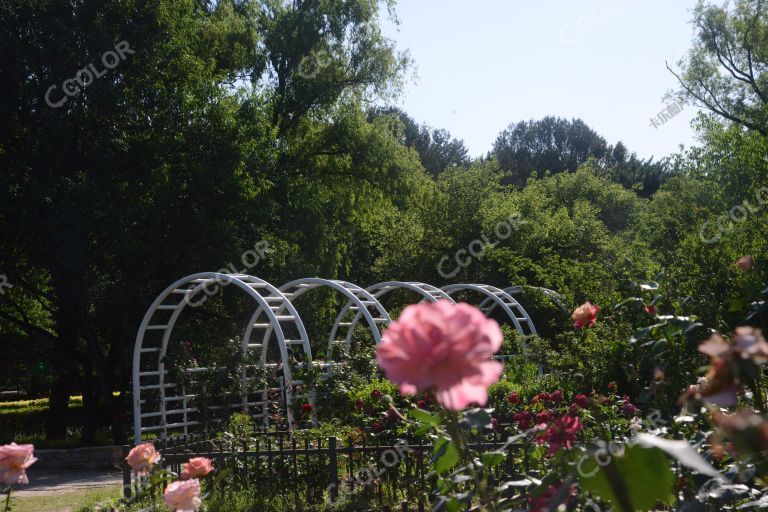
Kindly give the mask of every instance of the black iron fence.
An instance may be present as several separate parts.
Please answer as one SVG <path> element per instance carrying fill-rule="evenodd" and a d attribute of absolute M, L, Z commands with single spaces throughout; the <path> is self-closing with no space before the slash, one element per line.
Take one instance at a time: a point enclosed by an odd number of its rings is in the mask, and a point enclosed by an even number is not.
<path fill-rule="evenodd" d="M 395 503 L 400 511 L 430 510 L 428 491 L 434 482 L 434 476 L 430 474 L 433 445 L 419 438 L 392 440 L 378 439 L 373 443 L 363 435 L 349 436 L 343 439 L 310 434 L 306 432 L 259 432 L 239 438 L 231 436 L 203 439 L 198 436 L 180 436 L 154 443 L 163 454 L 162 467 L 178 473 L 190 457 L 209 457 L 219 473 L 225 472 L 226 485 L 251 489 L 255 500 L 267 504 L 278 496 L 283 510 L 290 502 L 294 511 L 310 510 L 322 503 L 358 503 L 367 505 L 358 510 L 391 510 Z M 527 453 L 521 444 L 507 442 L 508 436 L 513 434 L 509 425 L 501 425 L 491 433 L 473 438 L 472 447 L 482 451 L 503 449 L 508 455 L 504 463 L 493 468 L 490 479 L 497 481 L 522 478 L 528 472 Z M 126 489 L 130 489 L 131 475 L 128 466 L 124 470 Z"/>

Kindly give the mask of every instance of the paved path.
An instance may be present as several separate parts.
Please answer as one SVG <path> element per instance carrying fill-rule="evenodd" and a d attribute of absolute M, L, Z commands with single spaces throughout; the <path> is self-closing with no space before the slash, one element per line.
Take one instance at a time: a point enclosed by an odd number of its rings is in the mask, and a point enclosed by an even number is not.
<path fill-rule="evenodd" d="M 122 474 L 117 471 L 86 471 L 78 470 L 68 471 L 64 470 L 34 471 L 34 466 L 28 470 L 30 485 L 20 486 L 14 490 L 13 496 L 24 497 L 54 495 L 74 491 L 78 491 L 122 485 Z"/>

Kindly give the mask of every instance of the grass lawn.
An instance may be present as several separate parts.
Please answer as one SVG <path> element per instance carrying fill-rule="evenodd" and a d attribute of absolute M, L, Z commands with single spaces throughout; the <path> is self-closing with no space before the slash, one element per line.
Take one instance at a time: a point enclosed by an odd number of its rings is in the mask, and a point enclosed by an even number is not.
<path fill-rule="evenodd" d="M 12 497 L 11 503 L 13 512 L 77 512 L 82 508 L 112 498 L 116 498 L 120 496 L 121 486 L 109 487 L 79 491 L 67 492 L 43 496 L 23 497 Z"/>

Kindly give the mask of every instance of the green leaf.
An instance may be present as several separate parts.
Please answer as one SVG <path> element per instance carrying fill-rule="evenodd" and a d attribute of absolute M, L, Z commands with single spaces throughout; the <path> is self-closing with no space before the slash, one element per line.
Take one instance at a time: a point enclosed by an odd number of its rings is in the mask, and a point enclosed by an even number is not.
<path fill-rule="evenodd" d="M 457 446 L 449 439 L 445 437 L 441 437 L 436 441 L 432 457 L 432 462 L 435 472 L 439 474 L 447 471 L 455 467 L 461 461 L 461 455 Z"/>
<path fill-rule="evenodd" d="M 702 474 L 724 480 L 723 476 L 701 456 L 691 444 L 684 440 L 670 440 L 644 433 L 639 433 L 636 439 L 641 446 L 658 448 L 676 459 L 681 463 L 697 471 Z"/>
<path fill-rule="evenodd" d="M 621 503 L 617 496 L 627 496 L 634 510 L 650 511 L 660 502 L 670 505 L 674 502 L 673 486 L 675 482 L 675 477 L 663 452 L 656 448 L 645 448 L 641 446 L 633 446 L 626 449 L 623 457 L 613 457 L 610 463 L 602 467 L 598 465 L 594 457 L 579 466 L 579 481 L 582 488 L 605 500 L 614 504 L 614 509 L 621 510 Z"/>
<path fill-rule="evenodd" d="M 494 451 L 496 452 L 489 452 L 481 454 L 481 460 L 484 466 L 488 468 L 494 467 L 500 464 L 505 460 L 506 456 L 505 452 Z"/>
<path fill-rule="evenodd" d="M 414 409 L 409 412 L 409 415 L 423 425 L 438 426 L 441 422 L 441 418 L 426 411 L 421 409 Z"/>

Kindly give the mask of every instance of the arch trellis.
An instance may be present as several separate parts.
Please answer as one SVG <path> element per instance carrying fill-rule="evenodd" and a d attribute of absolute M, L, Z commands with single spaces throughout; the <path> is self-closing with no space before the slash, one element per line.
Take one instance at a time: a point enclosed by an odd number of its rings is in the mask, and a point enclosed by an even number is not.
<path fill-rule="evenodd" d="M 356 317 L 364 318 L 377 344 L 381 341 L 381 326 L 385 326 L 391 322 L 390 316 L 378 300 L 367 291 L 356 284 L 345 281 L 316 278 L 303 278 L 292 281 L 281 286 L 280 291 L 291 302 L 310 290 L 324 287 L 332 289 L 342 294 L 348 301 L 344 307 L 343 311 L 356 311 Z M 349 353 L 352 335 L 355 326 L 347 322 L 340 321 L 338 315 L 329 335 L 327 354 L 330 358 L 334 346 L 343 344 L 345 354 Z M 330 371 L 336 363 L 329 359 L 315 364 L 321 368 Z M 251 324 L 257 322 L 264 311 L 261 307 L 254 312 Z M 339 334 L 347 330 L 344 339 L 337 339 Z M 265 334 L 265 339 L 269 338 L 269 330 Z M 247 333 L 247 337 L 251 336 Z"/>
<path fill-rule="evenodd" d="M 522 305 L 507 292 L 494 286 L 481 284 L 455 284 L 443 287 L 442 290 L 449 295 L 453 295 L 464 291 L 473 292 L 485 296 L 479 307 L 486 315 L 489 315 L 495 307 L 499 307 L 511 321 L 517 331 L 523 338 L 521 342 L 524 355 L 526 352 L 525 336 L 538 334 L 530 317 Z"/>
<path fill-rule="evenodd" d="M 188 433 L 190 427 L 200 426 L 201 422 L 194 418 L 200 414 L 189 402 L 197 396 L 187 393 L 185 387 L 165 381 L 167 372 L 164 362 L 170 338 L 179 317 L 186 307 L 199 305 L 204 299 L 201 294 L 211 295 L 209 288 L 215 286 L 233 285 L 242 290 L 265 313 L 266 322 L 259 324 L 249 323 L 242 341 L 242 351 L 259 353 L 265 347 L 264 343 L 249 343 L 254 331 L 269 329 L 275 335 L 279 348 L 281 361 L 270 366 L 277 372 L 282 372 L 282 387 L 248 392 L 248 381 L 255 378 L 247 376 L 248 367 L 241 376 L 243 393 L 241 402 L 230 407 L 256 408 L 251 416 L 268 420 L 268 391 L 283 393 L 286 406 L 286 415 L 289 425 L 293 425 L 292 403 L 295 398 L 306 398 L 313 402 L 313 396 L 294 396 L 291 359 L 288 354 L 288 344 L 302 346 L 306 362 L 311 362 L 311 352 L 306 331 L 296 310 L 287 298 L 274 285 L 255 277 L 242 274 L 202 273 L 188 276 L 175 282 L 157 297 L 145 314 L 137 334 L 133 358 L 133 394 L 134 432 L 136 443 L 141 442 L 144 433 L 159 432 L 161 438 L 166 438 L 169 432 Z M 292 329 L 297 337 L 294 341 L 286 339 L 284 327 Z M 190 374 L 205 372 L 213 369 L 202 367 L 187 369 Z M 156 389 L 158 400 L 151 400 L 148 394 Z"/>
<path fill-rule="evenodd" d="M 556 291 L 542 287 L 527 287 L 541 292 L 548 298 L 558 307 L 565 312 L 569 312 L 563 303 L 564 296 Z M 521 285 L 515 285 L 504 289 L 505 292 L 514 297 L 514 296 L 521 295 L 524 291 L 525 287 Z M 498 304 L 489 298 L 485 298 L 478 307 L 482 309 L 489 307 L 492 311 Z"/>
<path fill-rule="evenodd" d="M 389 281 L 375 284 L 365 289 L 377 302 L 382 298 L 389 293 L 399 289 L 409 290 L 416 293 L 421 297 L 421 301 L 434 302 L 438 300 L 447 300 L 454 303 L 454 301 L 450 296 L 442 290 L 426 283 L 412 282 Z M 335 321 L 331 339 L 329 339 L 329 343 L 344 343 L 348 350 L 351 343 L 353 333 L 357 325 L 363 318 L 363 312 L 355 308 L 355 304 L 351 301 L 342 308 L 337 316 Z M 338 330 L 335 326 L 343 326 L 346 330 L 346 335 L 344 340 L 337 340 L 335 335 Z M 357 311 L 350 321 L 348 318 L 349 313 Z M 380 341 L 380 336 L 374 338 L 377 345 Z"/>
<path fill-rule="evenodd" d="M 292 281 L 278 288 L 259 278 L 244 274 L 200 273 L 181 278 L 163 291 L 147 310 L 137 333 L 133 359 L 133 389 L 134 433 L 137 444 L 147 434 L 158 433 L 162 439 L 173 433 L 187 434 L 192 428 L 201 429 L 204 417 L 192 402 L 197 398 L 190 380 L 180 383 L 166 382 L 169 372 L 164 361 L 174 328 L 185 307 L 200 305 L 211 292 L 211 287 L 233 285 L 251 299 L 255 307 L 244 330 L 241 350 L 256 362 L 244 365 L 240 378 L 241 396 L 238 403 L 209 406 L 208 409 L 242 409 L 268 426 L 270 422 L 270 405 L 283 401 L 289 428 L 294 426 L 293 401 L 301 399 L 315 406 L 315 390 L 297 374 L 311 365 L 324 368 L 329 374 L 337 363 L 332 360 L 333 348 L 342 344 L 345 353 L 349 354 L 354 331 L 361 321 L 365 321 L 377 345 L 381 341 L 381 329 L 391 322 L 391 316 L 379 300 L 398 289 L 414 293 L 422 302 L 455 301 L 454 296 L 462 291 L 482 295 L 479 307 L 487 316 L 499 307 L 522 336 L 536 334 L 536 329 L 528 313 L 514 297 L 524 289 L 518 285 L 505 290 L 484 284 L 455 284 L 439 288 L 425 283 L 393 281 L 378 283 L 364 289 L 350 282 L 317 278 L 305 278 Z M 308 291 L 322 287 L 332 289 L 342 294 L 347 300 L 336 317 L 328 339 L 328 361 L 314 361 L 308 335 L 293 301 Z M 221 370 L 216 368 L 197 367 L 185 369 L 190 375 Z M 540 289 L 559 305 L 561 296 L 552 290 Z M 524 338 L 522 346 L 524 354 L 526 349 Z"/>

